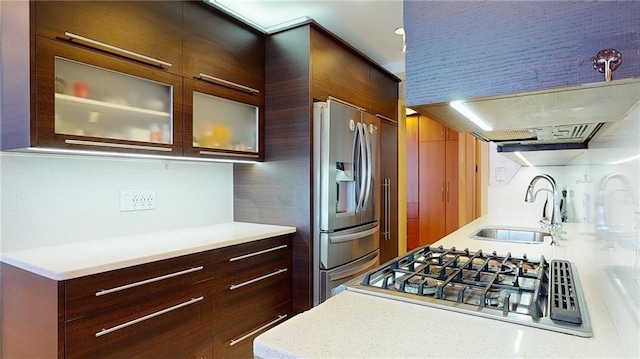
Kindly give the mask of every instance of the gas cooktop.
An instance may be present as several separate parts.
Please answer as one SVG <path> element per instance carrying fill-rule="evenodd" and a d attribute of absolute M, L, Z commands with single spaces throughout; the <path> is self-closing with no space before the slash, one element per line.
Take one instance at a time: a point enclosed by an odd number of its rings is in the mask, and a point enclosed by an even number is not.
<path fill-rule="evenodd" d="M 449 249 L 441 247 L 423 246 L 382 265 L 360 277 L 345 284 L 346 289 L 464 313 L 476 315 L 584 337 L 592 337 L 592 331 L 577 271 L 571 262 L 560 260 L 547 261 L 542 255 L 539 259 L 530 259 L 525 255 L 514 257 L 509 253 L 500 256 L 495 252 L 488 254 L 481 251 L 458 250 L 454 247 Z"/>

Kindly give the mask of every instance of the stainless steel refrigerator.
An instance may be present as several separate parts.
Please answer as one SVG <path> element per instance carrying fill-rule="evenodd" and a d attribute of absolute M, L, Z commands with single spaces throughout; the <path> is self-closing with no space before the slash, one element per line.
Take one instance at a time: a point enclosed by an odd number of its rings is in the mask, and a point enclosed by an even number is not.
<path fill-rule="evenodd" d="M 326 102 L 314 102 L 314 117 L 313 121 L 314 137 L 314 235 L 314 305 L 319 304 L 332 295 L 332 290 L 341 284 L 379 265 L 379 229 L 380 209 L 378 204 L 381 193 L 379 174 L 379 144 L 380 138 L 379 119 L 367 113 L 363 109 L 330 97 Z"/>

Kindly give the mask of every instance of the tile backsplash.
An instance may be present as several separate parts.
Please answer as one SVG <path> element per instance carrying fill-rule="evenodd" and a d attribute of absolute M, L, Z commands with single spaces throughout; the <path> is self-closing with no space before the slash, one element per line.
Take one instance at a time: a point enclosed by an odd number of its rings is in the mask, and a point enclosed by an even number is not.
<path fill-rule="evenodd" d="M 108 158 L 16 153 L 0 152 L 1 195 L 0 250 L 9 251 L 58 244 L 225 222 L 233 220 L 233 173 L 232 164 Z M 156 194 L 154 210 L 127 212 L 120 212 L 120 193 L 121 189 L 154 189 Z"/>

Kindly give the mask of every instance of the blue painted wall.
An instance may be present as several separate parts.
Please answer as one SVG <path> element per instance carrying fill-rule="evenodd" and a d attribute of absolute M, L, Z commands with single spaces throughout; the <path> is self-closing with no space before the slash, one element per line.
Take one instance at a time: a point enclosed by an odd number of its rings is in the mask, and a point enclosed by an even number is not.
<path fill-rule="evenodd" d="M 622 52 L 623 64 L 613 73 L 614 80 L 640 76 L 640 1 L 608 2 L 564 1 L 490 1 L 486 2 L 448 1 L 426 1 L 404 0 L 404 24 L 407 37 L 406 70 L 406 102 L 408 106 L 444 102 L 459 99 L 475 98 L 604 81 L 604 75 L 592 68 L 592 57 L 601 49 L 612 48 Z"/>

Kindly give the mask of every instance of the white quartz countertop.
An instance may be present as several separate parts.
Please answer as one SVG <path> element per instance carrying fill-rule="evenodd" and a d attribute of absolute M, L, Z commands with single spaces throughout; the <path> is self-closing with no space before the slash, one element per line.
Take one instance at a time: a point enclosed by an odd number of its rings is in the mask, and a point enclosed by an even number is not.
<path fill-rule="evenodd" d="M 539 230 L 538 223 L 515 218 L 501 218 L 484 216 L 435 243 L 446 248 L 480 250 L 502 254 L 509 252 L 515 257 L 524 254 L 533 259 L 543 254 L 547 260 L 556 258 L 570 260 L 576 265 L 583 291 L 594 336 L 585 338 L 513 323 L 404 302 L 351 291 L 344 291 L 320 305 L 300 314 L 260 335 L 254 340 L 254 354 L 260 358 L 437 358 L 453 357 L 494 358 L 508 357 L 537 358 L 593 357 L 598 358 L 639 357 L 640 334 L 634 326 L 635 333 L 622 334 L 611 318 L 610 308 L 625 308 L 624 299 L 617 296 L 609 297 L 607 306 L 596 279 L 601 276 L 588 266 L 592 251 L 584 249 L 598 246 L 586 225 L 565 225 L 566 236 L 559 247 L 551 247 L 548 239 L 542 244 L 517 244 L 469 239 L 469 235 L 476 229 L 486 226 L 523 227 Z"/>
<path fill-rule="evenodd" d="M 119 237 L 50 246 L 32 249 L 2 253 L 0 259 L 4 262 L 54 280 L 64 280 L 180 256 L 292 233 L 296 231 L 295 227 L 269 225 L 239 222 L 217 224 Z"/>

